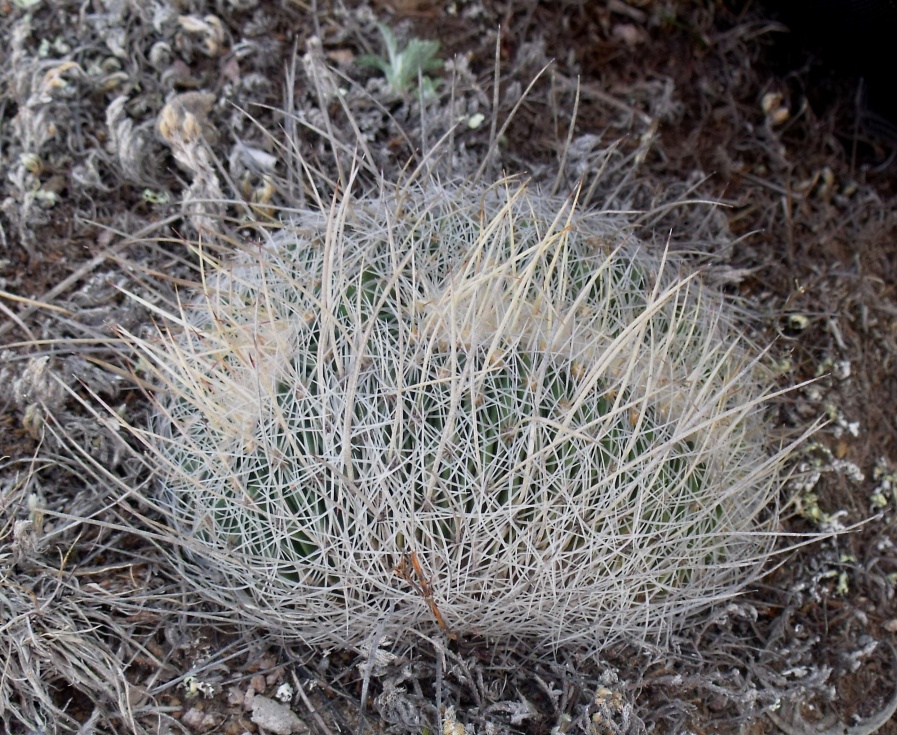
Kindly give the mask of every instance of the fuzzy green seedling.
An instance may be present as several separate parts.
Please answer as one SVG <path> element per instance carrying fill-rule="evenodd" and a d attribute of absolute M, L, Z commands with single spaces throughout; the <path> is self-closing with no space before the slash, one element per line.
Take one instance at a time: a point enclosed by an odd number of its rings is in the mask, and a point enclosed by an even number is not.
<path fill-rule="evenodd" d="M 375 68 L 383 73 L 389 86 L 395 94 L 404 95 L 421 81 L 421 93 L 425 100 L 435 98 L 439 81 L 426 75 L 442 68 L 442 61 L 436 57 L 440 46 L 438 42 L 412 38 L 404 48 L 400 49 L 394 34 L 390 28 L 382 24 L 378 24 L 378 29 L 383 37 L 386 48 L 387 58 L 374 55 L 365 55 L 358 57 L 357 64 Z"/>

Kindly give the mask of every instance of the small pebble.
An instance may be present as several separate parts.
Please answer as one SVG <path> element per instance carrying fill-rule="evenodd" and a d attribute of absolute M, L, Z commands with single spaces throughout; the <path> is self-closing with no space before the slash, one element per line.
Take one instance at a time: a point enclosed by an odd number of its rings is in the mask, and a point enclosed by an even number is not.
<path fill-rule="evenodd" d="M 303 735 L 308 732 L 308 728 L 305 724 L 290 708 L 267 697 L 256 695 L 253 700 L 251 721 L 262 728 L 278 735 Z"/>

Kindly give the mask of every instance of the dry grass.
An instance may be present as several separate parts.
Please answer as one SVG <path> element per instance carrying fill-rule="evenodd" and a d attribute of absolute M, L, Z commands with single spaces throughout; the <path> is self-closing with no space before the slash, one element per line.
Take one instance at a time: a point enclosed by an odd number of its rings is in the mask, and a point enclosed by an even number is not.
<path fill-rule="evenodd" d="M 0 511 L 7 525 L 1 532 L 7 541 L 0 559 L 0 620 L 0 646 L 4 662 L 0 684 L 0 709 L 6 732 L 68 732 L 101 723 L 135 733 L 151 732 L 143 725 L 147 711 L 157 711 L 147 692 L 152 680 L 138 683 L 125 674 L 137 658 L 143 658 L 165 667 L 142 643 L 171 611 L 177 598 L 166 574 L 153 580 L 152 561 L 126 549 L 133 544 L 123 530 L 112 503 L 101 509 L 89 494 L 72 499 L 45 497 L 33 468 L 15 486 L 5 487 L 0 498 Z M 21 507 L 31 509 L 23 518 Z"/>

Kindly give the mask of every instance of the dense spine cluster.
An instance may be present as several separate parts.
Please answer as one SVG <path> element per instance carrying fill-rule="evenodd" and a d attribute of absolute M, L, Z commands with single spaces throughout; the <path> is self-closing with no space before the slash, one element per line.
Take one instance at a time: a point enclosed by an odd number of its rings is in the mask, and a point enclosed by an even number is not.
<path fill-rule="evenodd" d="M 756 362 L 734 329 L 726 301 L 630 237 L 618 216 L 577 211 L 573 201 L 544 197 L 509 179 L 494 187 L 429 183 L 366 197 L 346 195 L 326 211 L 309 210 L 233 260 L 204 258 L 203 292 L 179 305 L 157 338 L 138 341 L 159 389 L 157 422 L 150 442 L 161 469 L 163 502 L 188 549 L 196 576 L 225 586 L 253 621 L 272 617 L 307 642 L 342 645 L 362 642 L 377 629 L 394 638 L 411 628 L 442 628 L 450 634 L 599 649 L 621 639 L 659 640 L 705 607 L 742 589 L 767 561 L 774 535 L 782 453 L 769 452 L 762 411 L 766 393 Z"/>

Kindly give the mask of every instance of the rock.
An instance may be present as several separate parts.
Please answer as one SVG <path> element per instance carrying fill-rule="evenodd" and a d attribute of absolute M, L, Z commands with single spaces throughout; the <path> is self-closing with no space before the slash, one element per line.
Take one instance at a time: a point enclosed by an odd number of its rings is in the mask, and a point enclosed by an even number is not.
<path fill-rule="evenodd" d="M 220 718 L 212 714 L 205 713 L 197 707 L 193 707 L 185 712 L 181 720 L 181 722 L 195 732 L 200 733 L 208 733 L 215 729 L 220 723 Z"/>
<path fill-rule="evenodd" d="M 252 701 L 252 722 L 262 728 L 278 735 L 303 735 L 308 732 L 308 728 L 305 724 L 290 708 L 267 697 L 256 695 Z"/>

